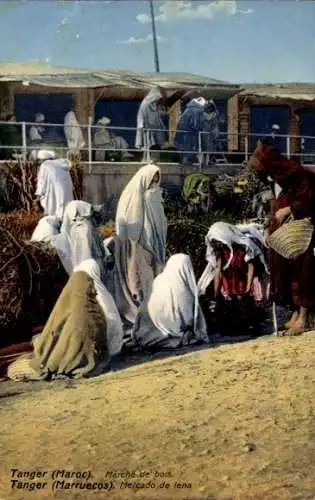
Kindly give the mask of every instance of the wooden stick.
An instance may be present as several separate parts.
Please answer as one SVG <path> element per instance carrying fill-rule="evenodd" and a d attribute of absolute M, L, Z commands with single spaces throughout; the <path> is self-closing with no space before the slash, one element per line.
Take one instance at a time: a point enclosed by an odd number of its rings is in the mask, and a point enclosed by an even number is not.
<path fill-rule="evenodd" d="M 274 330 L 273 335 L 278 336 L 278 327 L 277 316 L 276 305 L 275 301 L 273 301 L 272 308 L 273 322 L 273 326 Z"/>

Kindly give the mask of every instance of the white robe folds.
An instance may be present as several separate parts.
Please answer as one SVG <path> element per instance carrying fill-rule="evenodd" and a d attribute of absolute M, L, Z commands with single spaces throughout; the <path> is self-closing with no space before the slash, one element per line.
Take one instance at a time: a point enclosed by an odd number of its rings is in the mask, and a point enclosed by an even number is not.
<path fill-rule="evenodd" d="M 78 266 L 75 267 L 74 272 L 80 271 L 84 271 L 93 279 L 95 288 L 97 294 L 96 298 L 104 314 L 106 322 L 107 340 L 109 353 L 111 357 L 120 353 L 123 343 L 123 328 L 121 319 L 114 300 L 112 296 L 101 281 L 101 274 L 99 266 L 94 259 L 89 259 L 84 261 Z"/>
<path fill-rule="evenodd" d="M 149 294 L 154 277 L 163 269 L 165 262 L 167 224 L 164 212 L 163 202 L 159 185 L 151 186 L 152 178 L 161 171 L 156 165 L 150 164 L 139 169 L 123 191 L 118 204 L 116 215 L 116 242 L 115 297 L 120 312 L 129 322 L 133 323 L 135 319 L 138 305 Z"/>
<path fill-rule="evenodd" d="M 64 122 L 64 132 L 67 142 L 68 148 L 72 151 L 77 152 L 84 148 L 85 144 L 86 144 L 83 135 L 81 128 L 77 120 L 75 113 L 72 110 L 65 115 Z"/>
<path fill-rule="evenodd" d="M 61 220 L 66 206 L 69 202 L 73 200 L 73 187 L 70 172 L 70 163 L 68 160 L 56 159 L 50 159 L 44 161 L 40 166 L 37 177 L 37 181 L 36 196 L 40 198 L 40 203 L 44 211 L 44 215 L 55 216 Z"/>
<path fill-rule="evenodd" d="M 204 343 L 208 343 L 208 339 L 206 322 L 198 301 L 198 291 L 194 273 L 191 261 L 188 255 L 182 254 L 174 254 L 168 261 L 162 273 L 154 279 L 151 293 L 146 305 L 148 315 L 156 330 L 145 327 L 145 322 L 141 322 L 141 310 L 139 313 L 133 333 L 134 339 L 143 347 L 156 345 L 160 345 L 164 348 L 173 348 L 186 345 L 197 341 Z"/>
<path fill-rule="evenodd" d="M 167 136 L 165 127 L 158 104 L 162 97 L 161 91 L 157 87 L 153 87 L 143 100 L 140 105 L 137 116 L 137 129 L 135 147 L 141 149 L 146 150 L 156 145 L 162 147 L 167 140 Z"/>
<path fill-rule="evenodd" d="M 31 240 L 33 242 L 45 242 L 50 244 L 56 250 L 66 272 L 70 275 L 73 269 L 71 257 L 71 250 L 69 240 L 65 235 L 59 232 L 60 225 L 60 221 L 57 217 L 49 216 L 45 216 L 40 219 L 32 235 Z"/>
<path fill-rule="evenodd" d="M 91 220 L 93 209 L 92 205 L 86 202 L 79 200 L 73 200 L 66 207 L 60 231 L 64 238 L 68 240 L 68 244 L 70 249 L 70 256 L 73 269 L 84 261 L 90 259 L 95 259 L 100 267 L 103 275 L 103 270 L 105 254 L 102 241 L 94 229 Z"/>
<path fill-rule="evenodd" d="M 211 226 L 205 239 L 206 245 L 206 255 L 207 265 L 203 273 L 198 282 L 199 295 L 204 295 L 208 287 L 213 280 L 215 275 L 216 263 L 216 256 L 211 244 L 213 239 L 227 246 L 230 252 L 230 257 L 223 270 L 228 268 L 233 258 L 233 244 L 241 245 L 246 249 L 245 262 L 248 262 L 258 257 L 263 265 L 267 275 L 268 270 L 264 255 L 264 241 L 261 229 L 254 224 L 242 224 L 234 226 L 228 223 L 222 222 L 216 222 Z"/>

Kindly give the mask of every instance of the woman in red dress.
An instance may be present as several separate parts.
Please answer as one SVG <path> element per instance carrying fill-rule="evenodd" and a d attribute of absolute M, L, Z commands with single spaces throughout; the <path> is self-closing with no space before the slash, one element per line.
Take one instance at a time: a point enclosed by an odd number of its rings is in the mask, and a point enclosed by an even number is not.
<path fill-rule="evenodd" d="M 263 300 L 266 296 L 266 283 L 268 275 L 267 265 L 265 260 L 263 235 L 259 228 L 254 225 L 233 225 L 223 222 L 216 222 L 210 228 L 206 237 L 207 252 L 206 257 L 208 263 L 198 283 L 198 287 L 200 296 L 209 296 L 213 289 L 215 302 L 215 308 L 213 303 L 210 310 L 215 313 L 214 316 L 209 315 L 209 330 L 212 326 L 210 322 L 215 321 L 214 328 L 219 328 L 220 332 L 233 330 L 244 333 L 249 328 L 255 335 L 259 333 L 260 317 L 257 313 L 259 304 L 263 304 Z M 214 286 L 210 288 L 212 282 Z"/>
<path fill-rule="evenodd" d="M 281 192 L 273 201 L 270 218 L 268 222 L 267 231 L 269 235 L 279 228 L 288 216 L 292 215 L 295 220 L 310 218 L 314 225 L 315 215 L 315 175 L 302 167 L 298 162 L 286 158 L 276 149 L 270 139 L 264 139 L 257 142 L 257 147 L 250 160 L 248 166 L 254 170 L 263 181 L 272 180 Z M 314 244 L 314 236 L 308 248 L 302 255 L 295 259 L 286 259 L 270 249 L 269 254 L 269 263 L 271 278 L 271 297 L 276 303 L 289 306 L 293 313 L 291 319 L 283 326 L 289 335 L 299 333 L 306 330 L 309 325 L 309 313 L 315 309 L 315 287 L 314 283 L 315 271 Z"/>

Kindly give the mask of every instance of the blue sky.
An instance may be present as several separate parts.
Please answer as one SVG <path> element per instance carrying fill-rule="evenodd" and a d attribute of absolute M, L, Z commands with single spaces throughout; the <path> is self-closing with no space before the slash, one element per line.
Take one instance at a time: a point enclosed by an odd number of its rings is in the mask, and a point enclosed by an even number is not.
<path fill-rule="evenodd" d="M 315 1 L 275 1 L 258 0 L 180 1 L 173 0 L 161 2 L 155 1 L 161 71 L 188 72 L 233 82 L 283 82 L 294 81 L 315 82 Z M 46 61 L 51 64 L 92 69 L 127 69 L 145 71 L 154 71 L 149 5 L 147 1 L 118 0 L 106 1 L 10 0 L 0 2 L 0 62 L 16 62 L 33 59 Z"/>

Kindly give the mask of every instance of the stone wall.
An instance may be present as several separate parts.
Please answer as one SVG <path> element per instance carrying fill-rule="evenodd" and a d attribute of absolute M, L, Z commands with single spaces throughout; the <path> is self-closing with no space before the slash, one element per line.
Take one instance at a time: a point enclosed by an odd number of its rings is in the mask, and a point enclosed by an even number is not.
<path fill-rule="evenodd" d="M 122 191 L 132 177 L 138 170 L 143 165 L 139 163 L 92 163 L 91 167 L 86 163 L 84 167 L 83 188 L 83 199 L 94 205 L 105 204 L 109 217 L 113 217 L 115 213 L 118 200 Z M 162 179 L 161 186 L 166 189 L 169 194 L 174 195 L 180 195 L 184 179 L 187 174 L 198 171 L 198 167 L 188 167 L 172 163 L 174 164 L 160 164 L 162 175 Z M 211 176 L 223 173 L 235 174 L 239 167 L 235 165 L 231 166 L 225 166 L 213 167 L 202 171 Z"/>

